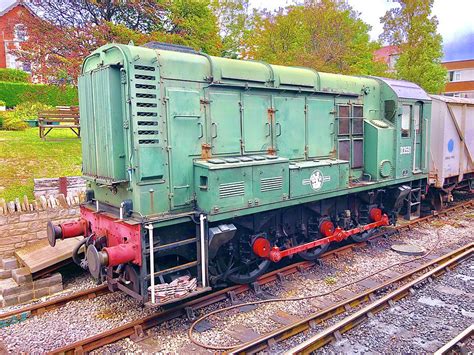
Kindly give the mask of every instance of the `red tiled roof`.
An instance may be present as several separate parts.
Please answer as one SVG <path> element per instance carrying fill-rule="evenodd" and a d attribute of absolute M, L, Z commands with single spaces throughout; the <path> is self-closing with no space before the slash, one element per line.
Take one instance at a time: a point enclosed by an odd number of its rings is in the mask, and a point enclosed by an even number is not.
<path fill-rule="evenodd" d="M 392 45 L 388 45 L 390 46 L 385 46 L 379 49 L 374 52 L 374 56 L 377 61 L 382 61 L 388 63 L 388 60 L 391 55 L 400 53 L 398 46 Z"/>

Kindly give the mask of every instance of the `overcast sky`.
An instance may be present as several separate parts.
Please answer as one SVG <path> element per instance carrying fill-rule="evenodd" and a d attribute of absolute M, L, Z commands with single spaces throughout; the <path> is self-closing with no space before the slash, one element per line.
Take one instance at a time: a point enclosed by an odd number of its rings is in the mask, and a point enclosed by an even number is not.
<path fill-rule="evenodd" d="M 474 0 L 434 0 L 433 14 L 437 16 L 439 23 L 438 30 L 441 34 L 447 51 L 446 55 L 446 59 L 451 60 L 474 58 Z M 370 34 L 372 39 L 376 40 L 384 28 L 380 23 L 380 17 L 384 15 L 386 11 L 393 7 L 399 5 L 390 0 L 346 0 L 356 11 L 360 12 L 360 16 L 364 21 L 372 26 Z M 250 0 L 251 6 L 258 8 L 276 9 L 293 3 L 293 0 Z"/>

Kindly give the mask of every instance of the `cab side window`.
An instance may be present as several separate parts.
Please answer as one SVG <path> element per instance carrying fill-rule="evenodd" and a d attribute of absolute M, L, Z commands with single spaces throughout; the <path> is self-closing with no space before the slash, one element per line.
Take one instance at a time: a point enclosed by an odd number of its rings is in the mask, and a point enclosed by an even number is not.
<path fill-rule="evenodd" d="M 411 113 L 412 109 L 411 105 L 403 105 L 402 117 L 401 122 L 401 137 L 410 137 L 411 123 Z"/>
<path fill-rule="evenodd" d="M 415 133 L 419 134 L 420 126 L 421 114 L 420 105 L 418 104 L 417 103 L 414 107 L 414 125 Z"/>

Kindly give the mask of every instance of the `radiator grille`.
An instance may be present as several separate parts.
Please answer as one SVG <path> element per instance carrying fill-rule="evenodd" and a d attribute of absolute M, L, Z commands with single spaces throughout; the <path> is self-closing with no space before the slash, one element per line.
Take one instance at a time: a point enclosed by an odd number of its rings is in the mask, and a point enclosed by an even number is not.
<path fill-rule="evenodd" d="M 135 77 L 136 79 L 147 80 L 155 80 L 156 78 L 155 76 L 147 75 L 136 74 Z"/>
<path fill-rule="evenodd" d="M 136 65 L 133 67 L 137 70 L 148 71 L 155 71 L 155 68 L 151 66 L 137 65 Z"/>
<path fill-rule="evenodd" d="M 283 177 L 281 176 L 276 176 L 278 177 L 261 178 L 260 183 L 260 188 L 261 192 L 265 192 L 277 190 L 281 190 L 283 186 Z"/>
<path fill-rule="evenodd" d="M 154 66 L 140 65 L 134 65 L 135 72 L 134 75 L 135 80 L 134 105 L 135 116 L 138 117 L 136 134 L 138 135 L 138 145 L 156 145 L 160 143 L 160 135 L 159 124 L 157 120 L 158 116 L 157 85 L 157 78 L 154 73 L 156 70 Z"/>
<path fill-rule="evenodd" d="M 231 197 L 244 196 L 245 192 L 245 186 L 243 181 L 238 181 L 240 182 L 224 183 L 219 185 L 219 197 L 222 198 L 227 198 Z"/>

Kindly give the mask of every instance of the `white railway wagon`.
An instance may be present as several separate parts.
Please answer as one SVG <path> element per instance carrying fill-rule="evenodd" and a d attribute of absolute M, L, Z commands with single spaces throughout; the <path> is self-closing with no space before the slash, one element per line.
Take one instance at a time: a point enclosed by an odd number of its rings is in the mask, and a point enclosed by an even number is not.
<path fill-rule="evenodd" d="M 445 201 L 452 199 L 451 192 L 454 189 L 474 189 L 474 99 L 459 98 L 435 95 L 431 95 L 432 101 L 431 142 L 430 173 L 430 185 L 438 190 L 436 197 Z"/>

